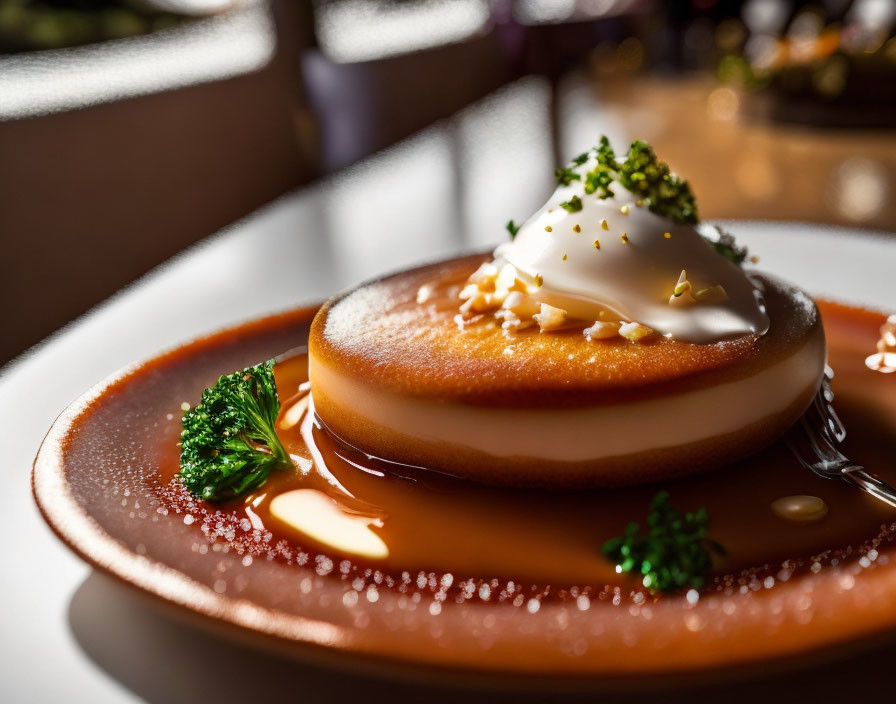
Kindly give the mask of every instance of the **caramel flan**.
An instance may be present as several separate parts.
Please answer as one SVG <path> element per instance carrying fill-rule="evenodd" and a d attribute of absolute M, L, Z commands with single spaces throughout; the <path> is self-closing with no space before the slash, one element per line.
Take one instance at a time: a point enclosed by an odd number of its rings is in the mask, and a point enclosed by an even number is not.
<path fill-rule="evenodd" d="M 632 484 L 694 472 L 745 456 L 766 446 L 803 412 L 816 390 L 826 357 L 824 337 L 816 307 L 804 294 L 769 277 L 760 277 L 771 326 L 764 335 L 748 334 L 703 345 L 662 337 L 634 343 L 623 337 L 590 341 L 576 329 L 544 334 L 534 327 L 508 336 L 497 321 L 480 321 L 460 328 L 455 321 L 457 291 L 485 257 L 475 256 L 413 270 L 364 285 L 326 304 L 312 324 L 309 346 L 314 408 L 323 424 L 344 441 L 371 455 L 488 483 L 535 486 L 607 486 Z M 425 286 L 433 291 L 426 303 L 417 303 L 418 292 Z"/>
<path fill-rule="evenodd" d="M 345 442 L 370 455 L 491 484 L 526 486 L 621 486 L 680 476 L 730 462 L 765 447 L 801 415 L 817 390 L 825 363 L 825 340 L 817 309 L 805 293 L 744 266 L 745 253 L 727 233 L 699 222 L 688 185 L 667 172 L 644 143 L 635 143 L 624 162 L 617 162 L 606 141 L 558 172 L 558 188 L 545 204 L 519 228 L 509 223 L 512 239 L 488 255 L 471 256 L 408 271 L 361 286 L 325 304 L 314 321 L 308 345 L 314 408 L 322 424 Z"/>

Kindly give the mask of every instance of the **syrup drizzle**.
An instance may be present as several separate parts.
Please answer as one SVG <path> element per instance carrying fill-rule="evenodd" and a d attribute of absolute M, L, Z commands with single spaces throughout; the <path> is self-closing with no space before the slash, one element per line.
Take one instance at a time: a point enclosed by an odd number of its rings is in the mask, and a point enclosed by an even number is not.
<path fill-rule="evenodd" d="M 162 469 L 161 511 L 182 513 L 186 523 L 195 523 L 208 540 L 196 550 L 236 551 L 244 560 L 265 559 L 313 567 L 317 574 L 350 581 L 353 593 L 373 601 L 381 589 L 394 589 L 418 601 L 426 597 L 434 614 L 446 600 L 510 603 L 533 612 L 546 600 L 570 601 L 583 610 L 594 601 L 640 606 L 657 599 L 633 581 L 621 579 L 599 553 L 603 540 L 621 532 L 629 519 L 643 520 L 649 500 L 660 487 L 670 491 L 673 504 L 687 510 L 706 504 L 711 520 L 711 535 L 728 547 L 729 555 L 701 591 L 733 595 L 769 589 L 780 583 L 835 567 L 853 575 L 891 560 L 888 548 L 896 539 L 893 511 L 846 485 L 819 479 L 800 469 L 780 443 L 738 464 L 667 485 L 598 492 L 541 492 L 490 489 L 371 457 L 334 438 L 315 418 L 307 384 L 305 356 L 300 352 L 277 362 L 278 388 L 298 391 L 284 402 L 277 428 L 298 469 L 276 474 L 260 491 L 235 504 L 215 506 L 196 500 L 173 478 L 177 471 L 176 461 Z M 850 339 L 851 328 L 828 328 L 831 361 L 837 370 L 838 409 L 856 441 L 845 451 L 870 468 L 894 480 L 890 457 L 896 444 L 896 397 L 889 379 L 864 368 L 864 350 Z M 320 491 L 346 516 L 370 519 L 369 528 L 389 549 L 386 557 L 348 555 L 326 544 L 326 536 L 307 534 L 286 523 L 271 511 L 272 500 L 291 491 Z M 828 516 L 811 525 L 785 523 L 769 508 L 773 500 L 789 494 L 818 496 L 830 509 Z"/>

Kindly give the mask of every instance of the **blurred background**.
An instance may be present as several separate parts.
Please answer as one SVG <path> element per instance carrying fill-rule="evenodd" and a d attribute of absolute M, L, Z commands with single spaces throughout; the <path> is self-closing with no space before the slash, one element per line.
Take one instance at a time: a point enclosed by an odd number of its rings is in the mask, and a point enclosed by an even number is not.
<path fill-rule="evenodd" d="M 552 190 L 553 168 L 608 134 L 620 149 L 633 138 L 645 138 L 695 188 L 702 218 L 788 219 L 896 231 L 896 0 L 826 0 L 818 2 L 694 0 L 670 3 L 638 0 L 0 0 L 0 299 L 4 308 L 0 336 L 1 365 L 176 253 L 282 195 L 300 188 L 308 215 L 294 226 L 314 229 L 323 257 L 390 248 L 390 219 L 412 217 L 443 250 L 475 246 L 501 239 L 508 218 L 524 219 Z"/>

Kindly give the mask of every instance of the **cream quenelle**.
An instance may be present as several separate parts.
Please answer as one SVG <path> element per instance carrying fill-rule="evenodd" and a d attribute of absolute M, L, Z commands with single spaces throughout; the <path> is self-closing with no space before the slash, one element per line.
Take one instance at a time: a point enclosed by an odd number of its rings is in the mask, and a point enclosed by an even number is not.
<path fill-rule="evenodd" d="M 513 240 L 496 248 L 493 261 L 475 274 L 461 296 L 468 301 L 465 312 L 480 312 L 500 306 L 498 316 L 510 321 L 504 328 L 525 327 L 525 322 L 535 321 L 545 330 L 568 326 L 572 320 L 599 322 L 586 330 L 586 336 L 613 337 L 621 325 L 624 336 L 638 323 L 641 332 L 653 332 L 687 342 L 708 343 L 745 333 L 764 334 L 770 325 L 756 288 L 742 268 L 718 252 L 707 240 L 724 235 L 706 225 L 678 224 L 654 212 L 636 195 L 614 180 L 609 186 L 612 197 L 586 192 L 586 177 L 598 163 L 593 151 L 585 162 L 566 171 L 568 184 L 560 184 L 547 202 L 520 227 Z M 482 289 L 490 290 L 494 283 L 495 291 L 477 298 Z"/>

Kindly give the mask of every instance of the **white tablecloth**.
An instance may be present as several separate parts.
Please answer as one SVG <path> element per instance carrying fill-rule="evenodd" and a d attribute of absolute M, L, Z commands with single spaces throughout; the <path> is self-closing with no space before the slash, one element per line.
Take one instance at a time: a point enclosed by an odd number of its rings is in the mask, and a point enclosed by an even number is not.
<path fill-rule="evenodd" d="M 61 409 L 93 383 L 129 363 L 216 328 L 320 299 L 365 277 L 499 239 L 500 232 L 484 232 L 462 240 L 455 235 L 455 222 L 431 202 L 394 203 L 395 181 L 383 183 L 354 200 L 354 211 L 340 215 L 339 204 L 353 185 L 336 180 L 284 198 L 162 266 L 4 368 L 0 374 L 0 445 L 4 454 L 0 511 L 7 531 L 0 574 L 0 644 L 0 702 L 86 701 L 189 701 L 205 694 L 232 700 L 250 696 L 249 683 L 266 676 L 263 692 L 295 691 L 294 665 L 243 651 L 156 616 L 117 586 L 95 576 L 52 535 L 38 514 L 30 494 L 30 465 L 45 432 Z M 790 224 L 732 223 L 730 228 L 761 257 L 760 267 L 783 275 L 815 292 L 896 311 L 896 237 Z M 350 685 L 331 675 L 303 670 L 302 678 L 317 677 L 312 687 L 330 702 L 349 693 Z M 397 211 L 404 215 L 373 239 L 364 224 Z M 220 661 L 237 658 L 243 666 Z M 252 675 L 236 674 L 245 666 Z"/>

